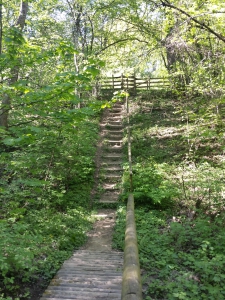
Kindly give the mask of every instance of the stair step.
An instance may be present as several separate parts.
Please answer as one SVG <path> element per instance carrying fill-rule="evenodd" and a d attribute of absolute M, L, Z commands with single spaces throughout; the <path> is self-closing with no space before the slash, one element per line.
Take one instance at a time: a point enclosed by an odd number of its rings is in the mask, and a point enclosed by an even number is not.
<path fill-rule="evenodd" d="M 103 183 L 102 186 L 103 189 L 107 191 L 111 191 L 117 190 L 121 189 L 119 188 L 117 183 Z"/>
<path fill-rule="evenodd" d="M 121 108 L 112 108 L 111 111 L 113 113 L 120 113 L 121 114 L 123 110 L 122 106 Z"/>
<path fill-rule="evenodd" d="M 122 145 L 122 140 L 116 140 L 118 141 L 113 140 L 109 139 L 111 140 L 107 140 L 107 143 L 111 145 L 120 146 Z"/>
<path fill-rule="evenodd" d="M 119 183 L 121 180 L 121 175 L 105 175 L 103 179 L 104 182 L 107 183 Z"/>
<path fill-rule="evenodd" d="M 122 173 L 123 172 L 123 168 L 122 168 L 117 165 L 114 166 L 106 167 L 103 169 L 108 172 L 115 172 Z"/>
<path fill-rule="evenodd" d="M 101 166 L 103 167 L 112 166 L 112 165 L 114 166 L 118 165 L 116 166 L 121 165 L 123 164 L 123 161 L 121 160 L 109 160 L 109 158 L 105 158 L 106 161 L 102 162 Z"/>
<path fill-rule="evenodd" d="M 77 298 L 80 296 L 86 297 L 90 297 L 91 295 L 96 298 L 89 298 L 92 299 L 120 299 L 121 295 L 121 292 L 113 292 L 106 290 L 105 290 L 101 292 L 94 291 L 90 292 L 81 291 L 73 292 L 61 291 L 63 292 L 57 291 L 50 291 L 45 294 L 44 293 L 45 298 L 41 298 L 41 300 L 46 299 L 51 300 L 56 298 L 54 297 L 58 297 L 60 299 L 80 299 L 82 298 Z M 83 298 L 83 299 L 87 299 L 88 298 Z"/>
<path fill-rule="evenodd" d="M 107 119 L 107 120 L 101 122 L 100 125 L 122 125 L 122 124 L 121 120 L 116 120 L 112 119 L 114 120 Z"/>
<path fill-rule="evenodd" d="M 117 203 L 118 200 L 102 199 L 99 199 L 98 203 L 104 203 L 108 204 Z"/>
<path fill-rule="evenodd" d="M 94 270 L 99 270 L 99 268 L 100 267 L 96 266 L 96 258 L 95 261 L 93 263 L 91 262 L 90 261 L 87 267 L 87 262 L 81 261 L 78 259 L 70 259 L 63 263 L 63 265 L 62 268 L 67 267 L 65 268 L 70 268 L 70 267 L 74 268 L 74 263 L 76 263 L 76 270 L 82 269 L 89 270 L 89 269 Z M 116 270 L 118 269 L 119 263 L 115 266 L 116 261 L 117 261 L 118 257 L 117 259 L 105 260 L 98 260 L 98 263 L 101 263 L 101 270 L 108 270 L 108 268 L 112 269 L 115 267 Z M 122 265 L 121 263 L 120 266 Z"/>
<path fill-rule="evenodd" d="M 117 115 L 113 116 L 109 116 L 107 119 L 111 121 L 120 121 L 121 122 L 123 118 L 121 115 Z"/>
<path fill-rule="evenodd" d="M 116 153 L 112 152 L 110 153 L 106 153 L 103 155 L 105 159 L 106 158 L 121 158 L 123 155 L 119 153 L 114 152 Z"/>
<path fill-rule="evenodd" d="M 110 180 L 111 179 L 113 181 L 117 180 L 117 181 L 121 179 L 121 175 L 119 175 L 112 173 L 113 174 L 108 174 L 104 175 L 104 179 Z"/>
<path fill-rule="evenodd" d="M 118 108 L 123 108 L 124 107 L 124 103 L 116 103 L 112 106 L 115 108 L 120 107 Z"/>
<path fill-rule="evenodd" d="M 101 288 L 110 284 L 110 288 L 116 288 L 118 287 L 118 283 L 120 283 L 120 278 L 115 279 L 113 282 L 113 284 L 109 279 L 108 281 L 104 279 L 105 280 L 96 280 L 90 283 L 90 281 L 88 280 L 81 281 L 83 282 L 81 284 L 79 280 L 78 281 L 65 279 L 57 280 L 59 279 L 53 279 L 51 282 L 52 286 L 51 284 L 49 287 L 54 286 L 58 288 L 60 288 L 59 285 L 63 287 L 73 288 L 74 287 L 81 287 L 85 286 L 88 288 L 94 287 L 99 287 Z"/>
<path fill-rule="evenodd" d="M 121 124 L 114 124 L 108 123 L 110 124 L 107 124 L 108 127 L 114 129 L 122 129 L 123 127 L 123 125 Z"/>
<path fill-rule="evenodd" d="M 123 136 L 123 130 L 122 129 L 120 130 L 112 130 L 108 131 L 109 136 L 110 135 L 114 135 L 119 136 L 117 135 Z"/>
<path fill-rule="evenodd" d="M 102 197 L 97 201 L 100 203 L 117 203 L 118 199 L 119 198 L 106 198 Z"/>
<path fill-rule="evenodd" d="M 74 287 L 72 286 L 65 285 L 63 286 L 50 286 L 48 290 L 50 291 L 54 290 L 57 291 L 59 290 L 71 292 L 80 290 L 81 291 L 86 291 L 103 292 L 101 291 L 105 292 L 106 291 L 106 287 L 105 289 L 104 286 L 105 285 L 96 287 L 93 285 L 90 287 L 89 288 L 84 285 L 78 285 Z M 120 287 L 116 286 L 118 285 L 111 286 L 113 287 L 108 288 L 109 292 L 120 292 Z"/>
<path fill-rule="evenodd" d="M 120 193 L 118 192 L 120 191 L 112 191 L 114 192 L 110 191 L 104 191 L 106 192 L 102 193 L 101 197 L 105 197 L 118 198 Z"/>
<path fill-rule="evenodd" d="M 113 146 L 109 146 L 105 148 L 103 154 L 103 155 L 106 154 L 115 153 L 123 155 L 122 154 L 122 147 Z"/>
<path fill-rule="evenodd" d="M 108 124 L 111 125 L 122 125 L 122 124 L 121 120 L 116 120 L 118 121 L 114 120 L 108 120 Z"/>
<path fill-rule="evenodd" d="M 105 129 L 102 130 L 103 134 L 106 134 L 119 135 L 123 136 L 123 129 L 115 130 L 111 129 L 110 131 Z"/>
<path fill-rule="evenodd" d="M 112 161 L 116 161 L 121 159 L 122 158 L 122 154 L 120 153 L 116 153 L 112 152 L 114 153 L 103 153 L 103 154 L 102 158 L 105 159 L 109 160 L 107 161 L 106 162 L 106 163 L 110 163 Z"/>
<path fill-rule="evenodd" d="M 111 134 L 106 137 L 107 138 L 111 141 L 114 142 L 112 141 L 116 142 L 120 142 L 123 143 L 123 136 L 121 135 L 111 135 Z"/>
<path fill-rule="evenodd" d="M 109 114 L 109 117 L 114 116 L 112 117 L 117 116 L 122 116 L 122 110 L 118 111 L 113 111 L 111 110 Z"/>

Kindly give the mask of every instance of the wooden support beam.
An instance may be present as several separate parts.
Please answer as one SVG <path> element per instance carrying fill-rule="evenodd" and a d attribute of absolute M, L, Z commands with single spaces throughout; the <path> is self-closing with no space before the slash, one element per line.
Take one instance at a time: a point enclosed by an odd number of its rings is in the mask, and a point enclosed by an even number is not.
<path fill-rule="evenodd" d="M 135 219 L 134 212 L 134 199 L 133 194 L 130 194 L 128 198 L 127 208 L 126 223 L 125 241 L 124 258 L 124 267 L 122 285 L 122 291 L 121 300 L 142 300 L 142 287 L 140 274 L 140 270 L 138 250 Z"/>

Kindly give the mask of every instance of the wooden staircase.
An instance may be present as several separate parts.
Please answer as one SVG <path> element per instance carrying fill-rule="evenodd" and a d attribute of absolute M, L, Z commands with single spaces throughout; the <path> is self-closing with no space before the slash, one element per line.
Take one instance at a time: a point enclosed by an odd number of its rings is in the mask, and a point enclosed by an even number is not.
<path fill-rule="evenodd" d="M 103 175 L 102 176 L 103 185 L 102 183 L 103 192 L 101 194 L 99 201 L 101 203 L 113 203 L 117 202 L 120 191 L 121 179 L 123 169 L 122 168 L 122 150 L 123 128 L 122 122 L 123 112 L 123 103 L 117 103 L 112 108 L 107 111 L 101 123 L 101 134 L 103 138 L 102 145 L 100 171 Z"/>
<path fill-rule="evenodd" d="M 122 281 L 123 253 L 115 251 L 102 245 L 102 247 L 99 247 L 100 251 L 93 250 L 91 246 L 86 250 L 79 250 L 75 251 L 72 257 L 66 261 L 53 279 L 41 298 L 41 300 L 66 300 L 77 299 L 90 300 L 104 299 L 117 300 L 121 299 Z M 99 167 L 99 181 L 101 181 L 101 188 L 102 192 L 98 201 L 101 203 L 113 203 L 117 202 L 120 191 L 120 187 L 122 171 L 122 145 L 123 131 L 122 122 L 123 104 L 114 104 L 114 107 L 105 111 L 100 127 L 101 142 L 99 146 L 101 148 L 99 152 L 101 156 Z M 108 224 L 106 219 L 106 226 Z"/>

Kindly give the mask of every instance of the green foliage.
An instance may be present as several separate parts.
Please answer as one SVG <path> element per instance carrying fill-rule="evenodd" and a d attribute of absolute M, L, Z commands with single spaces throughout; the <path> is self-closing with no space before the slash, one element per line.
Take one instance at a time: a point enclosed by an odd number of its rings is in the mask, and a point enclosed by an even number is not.
<path fill-rule="evenodd" d="M 224 249 L 225 245 L 224 222 L 224 155 L 223 151 L 224 147 L 223 109 L 222 100 L 217 98 L 209 100 L 201 97 L 190 99 L 186 98 L 164 99 L 152 95 L 147 99 L 137 99 L 131 103 L 131 109 L 133 113 L 130 119 L 132 134 L 132 155 L 134 171 L 133 177 L 136 206 L 135 212 L 140 258 L 145 299 L 225 299 L 224 289 L 225 279 L 224 266 L 225 262 Z M 126 207 L 120 207 L 117 212 L 117 220 L 114 238 L 114 247 L 118 249 L 124 249 L 124 240 Z M 129 191 L 129 174 L 125 165 L 124 186 Z M 167 198 L 163 198 L 159 188 L 164 185 L 164 181 Z M 141 192 L 141 207 L 137 201 L 139 194 L 135 195 L 136 191 Z M 152 203 L 161 197 L 161 205 Z M 157 198 L 152 195 L 149 191 L 156 191 Z M 149 155 L 155 159 L 149 159 Z"/>
<path fill-rule="evenodd" d="M 129 96 L 129 93 L 123 90 L 119 91 L 117 91 L 113 93 L 112 101 L 120 101 L 124 99 Z"/>
<path fill-rule="evenodd" d="M 92 221 L 90 214 L 90 192 L 92 188 L 95 168 L 94 160 L 96 144 L 98 137 L 98 125 L 102 103 L 91 96 L 92 82 L 99 73 L 102 63 L 99 59 L 85 59 L 79 73 L 74 71 L 74 55 L 80 55 L 69 40 L 64 40 L 58 36 L 52 45 L 49 38 L 46 43 L 35 31 L 35 38 L 25 38 L 20 30 L 10 26 L 4 31 L 3 52 L 0 56 L 0 66 L 3 82 L 0 88 L 1 95 L 10 99 L 9 111 L 8 130 L 1 128 L 0 151 L 0 255 L 0 281 L 1 299 L 29 299 L 29 289 L 41 279 L 47 283 L 57 271 L 64 260 L 70 256 L 73 250 L 81 246 L 86 240 L 86 231 L 90 228 Z M 81 97 L 80 91 L 85 92 L 85 96 Z"/>
<path fill-rule="evenodd" d="M 23 220 L 19 222 L 12 218 L 8 218 L 8 220 L 0 223 L 1 229 L 0 249 L 1 265 L 1 275 L 2 283 L 1 287 L 11 295 L 16 295 L 20 287 L 18 284 L 34 281 L 40 276 L 46 279 L 51 279 L 63 261 L 69 257 L 74 249 L 83 244 L 86 239 L 85 231 L 89 229 L 91 219 L 86 210 L 79 207 L 76 209 L 69 209 L 62 214 L 52 209 L 43 209 L 38 211 L 32 210 L 28 211 Z"/>
<path fill-rule="evenodd" d="M 151 158 L 143 160 L 144 159 L 139 159 L 133 166 L 133 177 L 132 175 L 133 183 L 133 192 L 136 205 L 143 205 L 154 208 L 159 207 L 164 209 L 171 206 L 173 203 L 173 198 L 177 195 L 177 191 L 174 185 L 172 185 L 170 181 L 166 179 L 165 173 L 163 170 L 163 166 L 166 170 L 166 166 L 157 165 L 155 161 Z M 128 170 L 124 174 L 124 185 L 125 189 L 129 190 L 129 174 Z M 127 198 L 127 193 L 122 197 Z"/>
<path fill-rule="evenodd" d="M 113 238 L 113 242 L 112 244 L 113 248 L 118 249 L 123 251 L 124 249 L 125 234 L 126 226 L 126 206 L 122 205 L 121 205 L 117 208 L 116 217 L 116 224 L 114 230 Z"/>
<path fill-rule="evenodd" d="M 224 269 L 225 259 L 224 255 L 225 237 L 224 231 L 222 226 L 218 226 L 222 220 L 215 223 L 211 223 L 208 217 L 200 216 L 194 222 L 184 216 L 177 217 L 173 216 L 172 219 L 170 213 L 153 210 L 147 213 L 145 209 L 135 209 L 138 241 L 141 267 L 145 269 L 143 276 L 143 283 L 146 296 L 147 299 L 224 299 L 224 294 L 225 274 Z M 119 209 L 114 238 L 114 246 L 120 249 L 123 249 L 125 225 L 125 207 Z"/>
<path fill-rule="evenodd" d="M 1 266 L 1 287 L 7 295 L 16 295 L 23 284 L 37 280 L 39 276 L 48 280 L 53 276 L 63 261 L 71 255 L 73 249 L 77 248 L 85 242 L 86 238 L 85 232 L 90 228 L 91 221 L 88 210 L 94 170 L 95 143 L 97 138 L 97 119 L 89 121 L 85 118 L 77 129 L 65 123 L 58 132 L 54 127 L 51 128 L 28 126 L 14 132 L 14 137 L 7 137 L 2 142 L 2 147 L 7 147 L 11 152 L 3 152 L 1 156 L 1 178 L 0 182 L 1 202 L 1 208 L 0 213 L 2 221 L 0 250 L 2 259 Z"/>

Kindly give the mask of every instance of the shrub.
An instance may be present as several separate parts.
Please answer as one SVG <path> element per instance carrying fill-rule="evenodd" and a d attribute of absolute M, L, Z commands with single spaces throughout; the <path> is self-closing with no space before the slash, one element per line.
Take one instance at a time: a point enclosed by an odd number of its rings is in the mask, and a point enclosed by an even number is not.
<path fill-rule="evenodd" d="M 161 208 L 165 209 L 173 204 L 173 197 L 177 194 L 177 190 L 173 184 L 166 178 L 165 173 L 162 166 L 156 164 L 152 158 L 145 160 L 139 160 L 133 167 L 133 192 L 136 205 L 145 205 L 156 208 Z M 129 173 L 127 169 L 124 175 L 124 183 L 125 193 L 124 197 L 128 198 L 127 197 L 127 192 L 129 189 Z"/>

